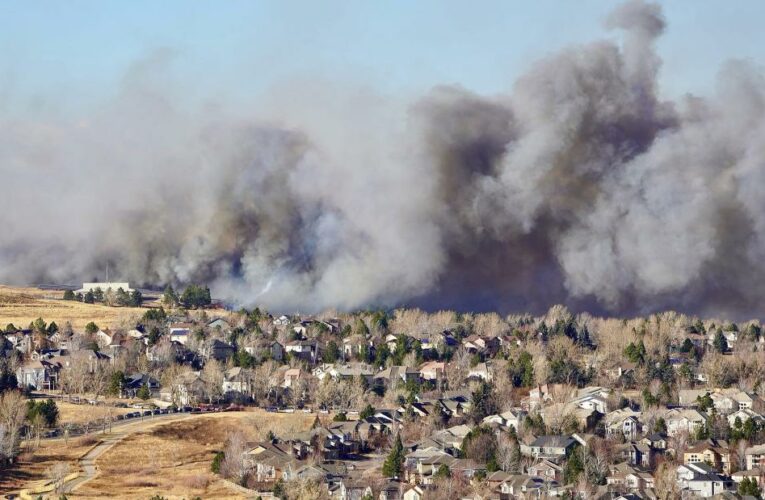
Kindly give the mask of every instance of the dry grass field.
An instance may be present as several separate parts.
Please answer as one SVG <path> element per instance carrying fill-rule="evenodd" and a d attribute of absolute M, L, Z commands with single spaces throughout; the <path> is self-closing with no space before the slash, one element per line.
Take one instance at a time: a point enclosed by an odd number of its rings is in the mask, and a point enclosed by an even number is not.
<path fill-rule="evenodd" d="M 0 328 L 4 328 L 7 324 L 11 323 L 20 328 L 26 327 L 37 318 L 41 317 L 47 322 L 55 321 L 59 326 L 63 326 L 67 321 L 71 322 L 74 329 L 78 331 L 83 330 L 86 324 L 92 321 L 102 327 L 116 327 L 125 322 L 133 322 L 146 311 L 140 308 L 118 307 L 110 307 L 102 305 L 90 304 L 62 300 L 63 292 L 44 290 L 33 288 L 19 288 L 0 285 Z"/>
<path fill-rule="evenodd" d="M 135 411 L 133 408 L 119 408 L 103 406 L 80 405 L 58 400 L 56 400 L 56 404 L 59 410 L 59 422 L 61 425 L 66 424 L 71 424 L 82 423 L 111 416 L 113 417 L 117 415 L 124 414 Z"/>
<path fill-rule="evenodd" d="M 138 319 L 145 313 L 146 308 L 120 307 L 113 307 L 97 304 L 87 304 L 79 302 L 63 300 L 63 292 L 52 290 L 43 290 L 31 287 L 22 288 L 0 285 L 0 330 L 10 323 L 20 328 L 25 328 L 34 320 L 41 317 L 47 322 L 55 321 L 61 328 L 68 320 L 76 331 L 82 331 L 87 323 L 92 321 L 101 327 L 110 328 L 115 328 L 120 326 L 133 327 Z M 208 312 L 209 317 L 228 317 L 233 313 L 220 309 Z"/>
<path fill-rule="evenodd" d="M 0 474 L 0 495 L 28 486 L 37 482 L 42 482 L 50 479 L 49 471 L 53 465 L 59 462 L 65 462 L 69 463 L 71 470 L 76 471 L 78 459 L 94 446 L 99 441 L 94 437 L 85 436 L 66 440 L 59 440 L 41 441 L 40 447 L 35 450 L 31 449 L 24 449 L 14 466 Z"/>
<path fill-rule="evenodd" d="M 222 450 L 227 437 L 233 432 L 242 431 L 251 440 L 262 440 L 270 430 L 280 436 L 309 429 L 314 420 L 315 415 L 295 414 L 275 414 L 262 411 L 248 412 L 208 414 L 172 423 L 157 424 L 150 429 L 130 435 L 101 456 L 97 461 L 100 474 L 77 490 L 75 495 L 68 495 L 69 498 L 101 498 L 105 497 L 145 499 L 160 493 L 168 499 L 201 497 L 206 499 L 215 498 L 244 498 L 210 472 L 210 465 L 215 452 Z"/>

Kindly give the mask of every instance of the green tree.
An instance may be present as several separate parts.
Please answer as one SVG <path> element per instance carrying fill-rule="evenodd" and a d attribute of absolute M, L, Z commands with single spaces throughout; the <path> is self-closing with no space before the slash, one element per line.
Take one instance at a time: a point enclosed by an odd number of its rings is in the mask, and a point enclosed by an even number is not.
<path fill-rule="evenodd" d="M 382 474 L 386 477 L 398 477 L 402 472 L 405 457 L 404 450 L 400 435 L 397 433 L 393 447 L 384 462 L 382 468 Z"/>
<path fill-rule="evenodd" d="M 653 431 L 659 434 L 666 435 L 667 431 L 667 426 L 666 422 L 664 418 L 660 417 L 655 421 Z"/>
<path fill-rule="evenodd" d="M 183 306 L 189 308 L 199 308 L 212 304 L 210 290 L 207 286 L 201 286 L 192 284 L 185 289 L 181 296 L 180 301 Z"/>
<path fill-rule="evenodd" d="M 43 333 L 47 331 L 47 323 L 41 318 L 37 318 L 31 325 L 32 329 L 37 332 Z"/>
<path fill-rule="evenodd" d="M 723 330 L 718 329 L 714 337 L 713 344 L 714 349 L 719 353 L 723 353 L 727 352 L 728 348 L 728 344 L 726 339 L 722 331 Z"/>
<path fill-rule="evenodd" d="M 510 379 L 514 387 L 531 387 L 534 383 L 534 375 L 533 360 L 531 354 L 524 350 L 516 358 L 509 360 L 508 367 Z"/>
<path fill-rule="evenodd" d="M 171 307 L 175 306 L 179 304 L 179 298 L 177 294 L 172 285 L 167 285 L 164 291 L 163 296 L 163 300 L 162 298 L 164 304 Z"/>
<path fill-rule="evenodd" d="M 149 388 L 147 384 L 144 384 L 137 392 L 137 397 L 145 401 L 151 398 L 151 393 Z"/>
<path fill-rule="evenodd" d="M 38 415 L 42 417 L 44 422 L 47 427 L 54 427 L 58 421 L 59 415 L 59 411 L 55 402 L 51 399 L 47 399 L 46 401 L 37 402 L 30 400 L 27 404 L 27 419 L 32 422 Z"/>
<path fill-rule="evenodd" d="M 493 392 L 493 387 L 487 381 L 482 381 L 478 388 L 472 393 L 471 402 L 472 402 L 471 415 L 472 418 L 475 423 L 479 423 L 487 416 L 495 414 L 497 410 L 497 408 Z"/>
<path fill-rule="evenodd" d="M 90 335 L 94 334 L 99 331 L 99 329 L 98 325 L 91 321 L 85 327 L 85 332 Z"/>
<path fill-rule="evenodd" d="M 706 412 L 715 405 L 709 393 L 707 393 L 702 396 L 697 396 L 697 400 L 698 410 L 704 412 Z"/>
<path fill-rule="evenodd" d="M 435 474 L 435 478 L 450 478 L 451 476 L 451 472 L 449 468 L 446 464 L 441 464 L 437 470 Z"/>
<path fill-rule="evenodd" d="M 570 484 L 576 482 L 580 474 L 584 471 L 584 467 L 581 449 L 577 448 L 570 455 L 564 469 L 564 480 L 565 484 Z"/>
<path fill-rule="evenodd" d="M 116 371 L 111 375 L 109 385 L 107 389 L 107 393 L 113 396 L 117 396 L 121 394 L 121 391 L 124 386 L 126 379 L 123 371 Z"/>
<path fill-rule="evenodd" d="M 221 465 L 225 458 L 225 453 L 219 450 L 215 455 L 211 464 L 211 471 L 216 474 L 220 474 Z"/>
<path fill-rule="evenodd" d="M 760 499 L 762 496 L 762 490 L 758 485 L 756 480 L 745 477 L 739 484 L 738 489 L 738 493 L 742 496 L 751 496 Z"/>
<path fill-rule="evenodd" d="M 121 287 L 119 287 L 116 293 L 115 298 L 117 305 L 122 306 L 127 306 L 131 304 L 130 295 Z"/>
<path fill-rule="evenodd" d="M 46 330 L 49 335 L 53 335 L 59 331 L 59 326 L 53 321 L 48 325 Z"/>
<path fill-rule="evenodd" d="M 66 290 L 63 296 L 63 300 L 69 301 L 73 301 L 77 299 L 76 298 L 74 291 L 70 290 Z"/>
<path fill-rule="evenodd" d="M 82 299 L 84 303 L 90 304 L 94 304 L 95 302 L 95 294 L 90 290 L 89 290 L 84 294 L 83 299 Z"/>
<path fill-rule="evenodd" d="M 142 293 L 138 290 L 136 289 L 130 293 L 128 305 L 132 306 L 133 307 L 139 307 L 142 305 L 143 299 Z"/>
<path fill-rule="evenodd" d="M 340 350 L 337 343 L 333 339 L 327 343 L 327 344 L 325 349 L 322 354 L 322 358 L 325 363 L 335 363 L 339 359 L 340 355 Z"/>
<path fill-rule="evenodd" d="M 374 415 L 375 411 L 374 406 L 373 408 L 371 404 L 369 404 L 360 412 L 359 419 L 364 420 Z"/>

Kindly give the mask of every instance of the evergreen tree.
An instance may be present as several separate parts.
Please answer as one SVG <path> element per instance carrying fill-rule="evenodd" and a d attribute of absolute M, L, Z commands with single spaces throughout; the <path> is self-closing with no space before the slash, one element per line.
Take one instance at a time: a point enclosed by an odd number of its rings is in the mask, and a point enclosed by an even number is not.
<path fill-rule="evenodd" d="M 147 384 L 144 384 L 138 391 L 136 395 L 137 395 L 137 397 L 145 401 L 151 398 L 151 393 Z"/>
<path fill-rule="evenodd" d="M 138 290 L 137 289 L 130 293 L 129 300 L 128 304 L 133 307 L 140 307 L 142 304 L 143 300 L 142 293 Z"/>
<path fill-rule="evenodd" d="M 401 473 L 405 459 L 404 450 L 400 435 L 397 433 L 394 445 L 382 466 L 382 474 L 386 477 L 398 477 Z"/>
<path fill-rule="evenodd" d="M 754 497 L 758 499 L 762 498 L 762 490 L 758 485 L 756 480 L 746 477 L 740 482 L 738 487 L 738 491 L 739 495 L 744 496 L 750 496 Z"/>
<path fill-rule="evenodd" d="M 723 330 L 718 329 L 715 335 L 713 342 L 713 346 L 716 351 L 720 353 L 725 353 L 728 349 L 728 344 L 726 339 L 722 331 Z"/>
<path fill-rule="evenodd" d="M 497 408 L 492 389 L 492 387 L 487 381 L 482 381 L 479 387 L 472 394 L 472 402 L 471 415 L 474 422 L 477 423 L 481 422 L 485 417 L 496 413 Z"/>
<path fill-rule="evenodd" d="M 566 464 L 564 471 L 564 478 L 565 484 L 570 484 L 575 482 L 578 478 L 580 474 L 584 471 L 584 467 L 580 449 L 576 448 L 571 454 Z"/>
<path fill-rule="evenodd" d="M 66 290 L 63 296 L 63 300 L 69 301 L 73 301 L 77 299 L 76 298 L 74 291 L 70 290 Z"/>
<path fill-rule="evenodd" d="M 59 327 L 53 320 L 47 327 L 47 332 L 49 335 L 53 335 L 59 331 Z"/>
<path fill-rule="evenodd" d="M 179 298 L 172 285 L 167 285 L 164 291 L 163 296 L 163 304 L 173 307 L 179 303 Z"/>
<path fill-rule="evenodd" d="M 340 355 L 340 350 L 337 344 L 334 340 L 330 340 L 327 344 L 322 356 L 324 362 L 333 364 L 339 359 Z"/>
<path fill-rule="evenodd" d="M 85 332 L 90 335 L 94 334 L 99 331 L 99 327 L 95 323 L 91 321 L 85 327 Z"/>

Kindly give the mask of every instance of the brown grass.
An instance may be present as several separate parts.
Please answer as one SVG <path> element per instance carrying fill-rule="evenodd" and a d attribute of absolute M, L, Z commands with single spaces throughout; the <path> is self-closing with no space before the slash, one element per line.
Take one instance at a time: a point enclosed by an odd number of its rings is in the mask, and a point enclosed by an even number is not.
<path fill-rule="evenodd" d="M 41 290 L 34 288 L 17 288 L 0 285 L 0 328 L 4 328 L 7 324 L 12 323 L 17 327 L 22 328 L 26 327 L 37 318 L 41 317 L 47 322 L 55 321 L 61 328 L 68 320 L 75 330 L 82 331 L 86 324 L 92 321 L 102 327 L 116 327 L 122 322 L 140 317 L 146 310 L 141 308 L 119 307 L 113 307 L 69 301 L 63 301 L 63 292 L 55 291 Z"/>
<path fill-rule="evenodd" d="M 99 419 L 106 417 L 110 415 L 113 417 L 117 415 L 124 414 L 135 411 L 135 409 L 129 408 L 122 408 L 99 406 L 94 406 L 86 404 L 79 405 L 59 400 L 57 400 L 56 404 L 59 410 L 59 424 L 74 423 L 82 423 Z"/>
<path fill-rule="evenodd" d="M 101 498 L 107 496 L 123 498 L 148 498 L 158 493 L 168 498 L 191 498 L 197 496 L 205 498 L 245 498 L 208 471 L 214 454 L 223 448 L 227 438 L 232 432 L 241 431 L 251 440 L 263 440 L 269 431 L 283 435 L 309 429 L 314 420 L 314 415 L 296 414 L 272 414 L 261 411 L 202 415 L 172 423 L 158 424 L 151 429 L 130 435 L 101 456 L 97 461 L 101 474 L 77 490 L 77 498 Z"/>
<path fill-rule="evenodd" d="M 98 442 L 94 437 L 70 438 L 67 444 L 64 440 L 46 441 L 41 441 L 41 445 L 37 450 L 27 449 L 21 454 L 14 466 L 0 474 L 0 494 L 4 494 L 38 482 L 49 480 L 48 471 L 56 462 L 69 462 L 72 471 L 78 469 L 77 460 Z"/>

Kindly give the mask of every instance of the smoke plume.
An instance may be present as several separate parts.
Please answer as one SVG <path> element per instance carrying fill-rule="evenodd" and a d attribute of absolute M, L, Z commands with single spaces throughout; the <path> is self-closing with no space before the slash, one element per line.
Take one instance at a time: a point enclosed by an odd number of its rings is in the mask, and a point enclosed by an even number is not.
<path fill-rule="evenodd" d="M 660 7 L 635 0 L 616 8 L 605 25 L 621 33 L 620 42 L 603 41 L 567 48 L 533 65 L 504 97 L 484 97 L 456 87 L 440 87 L 406 105 L 365 92 L 312 83 L 279 90 L 254 109 L 233 111 L 220 102 L 188 107 L 160 80 L 173 54 L 161 51 L 131 67 L 114 99 L 76 120 L 46 116 L 13 117 L 0 106 L 0 174 L 4 208 L 0 213 L 0 282 L 84 282 L 102 275 L 107 263 L 115 277 L 148 287 L 197 282 L 211 284 L 214 294 L 238 304 L 259 304 L 286 311 L 410 304 L 432 307 L 541 311 L 557 301 L 589 310 L 628 313 L 674 308 L 693 313 L 758 315 L 765 291 L 765 79 L 758 69 L 736 60 L 721 68 L 714 96 L 687 96 L 673 103 L 662 99 L 656 80 L 661 63 L 653 45 L 666 27 Z"/>

